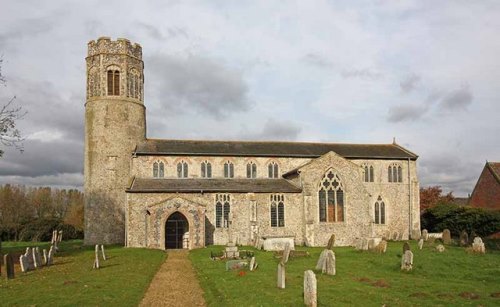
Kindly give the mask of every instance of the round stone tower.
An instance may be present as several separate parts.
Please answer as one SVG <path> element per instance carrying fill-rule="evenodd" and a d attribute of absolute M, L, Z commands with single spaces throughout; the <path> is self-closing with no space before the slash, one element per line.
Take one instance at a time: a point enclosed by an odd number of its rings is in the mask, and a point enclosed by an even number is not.
<path fill-rule="evenodd" d="M 104 37 L 88 43 L 88 55 L 86 59 L 87 69 L 87 97 L 85 107 L 85 141 L 84 182 L 85 204 L 85 244 L 96 244 L 125 243 L 125 223 L 126 189 L 130 180 L 130 173 L 131 155 L 137 143 L 145 140 L 146 133 L 145 108 L 143 101 L 143 72 L 142 49 L 140 45 L 131 43 L 125 39 L 118 39 L 114 42 L 109 38 Z"/>

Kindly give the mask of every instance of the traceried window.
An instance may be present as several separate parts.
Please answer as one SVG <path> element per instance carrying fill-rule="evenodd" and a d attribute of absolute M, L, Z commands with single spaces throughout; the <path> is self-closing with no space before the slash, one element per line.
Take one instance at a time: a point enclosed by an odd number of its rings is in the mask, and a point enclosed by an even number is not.
<path fill-rule="evenodd" d="M 120 74 L 119 70 L 118 70 L 111 69 L 107 71 L 107 94 L 110 95 L 120 95 Z"/>
<path fill-rule="evenodd" d="M 177 177 L 180 178 L 187 178 L 188 176 L 188 166 L 187 162 L 183 161 L 179 161 L 177 165 Z"/>
<path fill-rule="evenodd" d="M 320 222 L 344 222 L 344 202 L 345 198 L 344 191 L 342 183 L 337 175 L 331 170 L 326 173 L 320 184 L 318 195 L 319 197 L 319 210 Z"/>
<path fill-rule="evenodd" d="M 402 167 L 398 164 L 391 164 L 388 168 L 388 182 L 403 182 L 402 177 Z"/>
<path fill-rule="evenodd" d="M 272 162 L 268 164 L 268 178 L 278 178 L 279 174 L 279 167 L 277 163 L 276 162 Z"/>
<path fill-rule="evenodd" d="M 211 163 L 207 161 L 205 161 L 201 163 L 201 177 L 204 178 L 211 178 L 212 176 L 212 170 Z"/>
<path fill-rule="evenodd" d="M 232 162 L 228 161 L 225 163 L 224 164 L 224 178 L 234 178 L 234 164 Z"/>
<path fill-rule="evenodd" d="M 229 221 L 230 207 L 231 199 L 229 194 L 216 194 L 215 204 L 216 220 L 216 228 L 225 228 L 229 227 Z"/>
<path fill-rule="evenodd" d="M 247 178 L 256 178 L 257 176 L 257 167 L 255 163 L 253 162 L 249 162 L 247 165 Z"/>
<path fill-rule="evenodd" d="M 164 163 L 160 161 L 157 161 L 153 163 L 153 177 L 156 178 L 163 178 L 164 176 Z"/>
<path fill-rule="evenodd" d="M 385 224 L 385 204 L 382 200 L 381 196 L 378 196 L 378 198 L 376 202 L 375 201 L 374 210 L 375 224 Z"/>
<path fill-rule="evenodd" d="M 363 167 L 364 175 L 364 182 L 374 182 L 374 170 L 373 166 L 365 164 L 363 164 L 362 167 Z"/>
<path fill-rule="evenodd" d="M 284 212 L 284 195 L 282 194 L 272 194 L 274 195 L 270 195 L 270 211 L 271 227 L 284 227 L 285 225 Z"/>

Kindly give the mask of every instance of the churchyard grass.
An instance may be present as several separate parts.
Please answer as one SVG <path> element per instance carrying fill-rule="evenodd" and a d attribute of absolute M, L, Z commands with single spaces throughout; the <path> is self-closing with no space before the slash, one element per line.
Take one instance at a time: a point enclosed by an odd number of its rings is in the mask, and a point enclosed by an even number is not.
<path fill-rule="evenodd" d="M 322 275 L 316 271 L 318 291 L 318 306 L 381 306 L 385 304 L 389 306 L 413 306 L 500 305 L 500 298 L 491 296 L 500 294 L 500 251 L 489 251 L 484 255 L 467 254 L 464 248 L 446 245 L 446 251 L 442 253 L 435 252 L 435 244 L 425 244 L 423 250 L 418 250 L 417 242 L 413 241 L 409 243 L 414 254 L 413 270 L 405 273 L 400 270 L 403 242 L 389 242 L 386 254 L 379 254 L 367 251 L 357 251 L 349 247 L 335 247 L 336 263 L 336 276 Z M 304 271 L 315 268 L 316 262 L 323 248 L 309 248 L 299 247 L 295 249 L 308 251 L 311 256 L 304 258 L 290 258 L 286 266 L 286 289 L 277 289 L 277 268 L 279 260 L 270 252 L 260 251 L 250 247 L 241 247 L 255 252 L 256 261 L 259 265 L 257 271 L 225 271 L 225 261 L 210 260 L 210 251 L 219 252 L 225 247 L 219 246 L 211 246 L 205 249 L 191 250 L 190 258 L 197 272 L 208 306 L 300 306 L 303 302 L 303 281 Z M 476 293 L 480 298 L 469 298 Z"/>
<path fill-rule="evenodd" d="M 19 305 L 56 306 L 137 306 L 156 272 L 165 259 L 166 253 L 158 250 L 127 248 L 115 246 L 106 246 L 106 255 L 108 260 L 102 261 L 100 270 L 92 269 L 94 258 L 94 246 L 83 247 L 81 241 L 63 241 L 59 246 L 60 252 L 56 253 L 53 266 L 45 267 L 25 273 L 20 272 L 19 265 L 16 265 L 16 278 L 11 280 L 6 280 L 4 269 L 0 281 L 0 306 Z M 17 254 L 24 253 L 25 247 L 39 246 L 40 250 L 49 248 L 49 242 L 38 243 L 34 242 L 2 242 L 2 253 L 12 253 Z"/>

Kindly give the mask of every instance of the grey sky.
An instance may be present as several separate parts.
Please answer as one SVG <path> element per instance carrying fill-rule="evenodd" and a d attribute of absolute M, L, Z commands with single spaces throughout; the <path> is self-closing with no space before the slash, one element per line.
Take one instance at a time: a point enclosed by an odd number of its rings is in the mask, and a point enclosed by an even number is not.
<path fill-rule="evenodd" d="M 6 103 L 11 96 L 30 113 L 18 124 L 27 137 L 24 154 L 8 149 L 0 160 L 0 183 L 80 187 L 83 179 L 83 117 L 85 93 L 85 61 L 87 42 L 100 36 L 123 37 L 142 44 L 145 64 L 145 101 L 147 109 L 148 136 L 157 138 L 286 140 L 366 143 L 391 143 L 394 136 L 400 144 L 419 154 L 419 174 L 422 186 L 438 185 L 461 196 L 471 192 L 486 160 L 499 162 L 500 100 L 500 42 L 500 1 L 355 1 L 233 1 L 22 1 L 3 0 L 0 11 L 0 53 L 4 59 L 2 72 L 7 78 L 7 87 L 0 87 L 0 103 Z"/>

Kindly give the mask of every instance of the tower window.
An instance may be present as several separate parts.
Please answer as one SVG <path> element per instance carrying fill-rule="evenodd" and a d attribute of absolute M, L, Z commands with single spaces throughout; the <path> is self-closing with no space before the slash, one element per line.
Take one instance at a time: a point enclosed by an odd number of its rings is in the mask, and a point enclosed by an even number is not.
<path fill-rule="evenodd" d="M 107 75 L 108 95 L 120 95 L 120 72 L 117 70 L 108 70 Z"/>
<path fill-rule="evenodd" d="M 228 161 L 224 164 L 224 178 L 234 178 L 234 164 L 232 162 Z"/>
<path fill-rule="evenodd" d="M 253 162 L 251 162 L 247 164 L 247 178 L 256 178 L 257 176 L 257 168 L 255 163 Z"/>
<path fill-rule="evenodd" d="M 272 162 L 268 164 L 268 178 L 278 178 L 279 168 L 277 163 L 276 162 Z"/>

